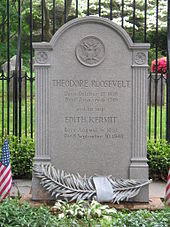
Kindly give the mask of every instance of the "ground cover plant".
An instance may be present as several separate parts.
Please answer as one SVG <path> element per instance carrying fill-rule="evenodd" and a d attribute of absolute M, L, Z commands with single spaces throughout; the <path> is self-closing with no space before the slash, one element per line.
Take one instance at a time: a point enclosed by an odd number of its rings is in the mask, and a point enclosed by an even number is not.
<path fill-rule="evenodd" d="M 153 227 L 157 226 L 162 227 L 168 227 L 170 223 L 169 221 L 170 211 L 168 207 L 163 210 L 159 211 L 152 212 L 145 210 L 140 210 L 133 212 L 127 210 L 119 211 L 113 208 L 109 208 L 108 206 L 99 204 L 98 202 L 94 201 L 89 205 L 87 202 L 80 201 L 79 203 L 69 204 L 67 202 L 57 201 L 54 207 L 50 210 L 50 208 L 46 206 L 42 206 L 38 208 L 32 207 L 26 202 L 21 206 L 19 200 L 15 199 L 5 199 L 0 205 L 0 226 L 22 226 L 41 227 L 47 226 L 51 227 L 56 226 L 77 226 L 101 226 L 105 227 L 110 226 L 123 227 L 137 227 L 141 226 L 143 227 L 148 226 Z"/>

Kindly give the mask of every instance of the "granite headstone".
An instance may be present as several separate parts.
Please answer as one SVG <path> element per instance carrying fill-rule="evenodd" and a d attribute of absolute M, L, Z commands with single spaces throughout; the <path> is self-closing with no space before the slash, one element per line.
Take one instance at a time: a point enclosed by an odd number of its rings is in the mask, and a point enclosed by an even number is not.
<path fill-rule="evenodd" d="M 34 43 L 35 55 L 35 61 L 36 85 L 35 89 L 36 93 L 35 114 L 35 135 L 36 151 L 34 160 L 34 164 L 41 163 L 50 163 L 57 168 L 73 173 L 90 176 L 95 174 L 105 176 L 110 175 L 127 179 L 148 179 L 148 170 L 146 144 L 147 136 L 147 85 L 148 59 L 148 52 L 149 44 L 145 44 L 133 43 L 128 34 L 120 27 L 109 20 L 96 17 L 84 17 L 86 18 L 76 19 L 67 23 L 58 30 L 52 38 L 50 42 Z M 43 190 L 39 184 L 39 180 L 33 175 L 33 200 L 51 199 Z M 148 186 L 145 186 L 134 200 L 144 202 L 148 202 Z"/>

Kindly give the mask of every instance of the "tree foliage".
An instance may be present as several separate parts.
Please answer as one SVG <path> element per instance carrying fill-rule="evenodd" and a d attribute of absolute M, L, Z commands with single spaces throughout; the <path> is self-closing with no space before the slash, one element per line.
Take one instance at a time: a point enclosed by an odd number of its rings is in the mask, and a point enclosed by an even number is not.
<path fill-rule="evenodd" d="M 34 0 L 32 9 L 33 41 L 41 41 L 42 3 L 43 1 L 44 22 L 43 20 L 44 30 L 44 40 L 48 42 L 51 38 L 53 33 L 53 0 Z M 29 39 L 30 35 L 30 0 L 21 0 L 22 36 L 22 56 L 27 65 L 29 61 L 30 45 Z M 55 0 L 55 31 L 64 23 L 64 13 L 66 12 L 66 17 L 67 21 L 76 17 L 76 0 L 67 0 L 66 9 L 64 7 L 64 0 Z M 1 0 L 0 11 L 0 37 L 1 41 L 0 46 L 0 65 L 7 60 L 7 0 Z M 18 26 L 18 1 L 14 0 L 9 0 L 10 22 L 10 56 L 12 57 L 16 52 L 17 48 Z M 167 17 L 167 0 L 159 0 L 158 11 L 159 46 L 160 51 L 166 51 L 166 39 Z M 136 28 L 135 39 L 136 42 L 144 42 L 145 7 L 145 0 L 136 0 L 135 11 L 135 30 Z M 156 0 L 147 0 L 147 41 L 151 44 L 151 48 L 155 48 L 156 8 Z M 124 12 L 123 23 L 124 27 L 129 34 L 132 35 L 133 27 L 133 0 L 126 0 L 124 3 Z M 113 22 L 122 25 L 122 0 L 114 0 L 112 3 L 112 12 Z M 101 0 L 101 17 L 110 18 L 110 0 Z M 99 15 L 99 0 L 89 0 L 90 5 L 89 10 L 90 15 Z M 85 16 L 87 13 L 87 0 L 80 0 L 78 4 L 78 11 L 79 17 Z"/>

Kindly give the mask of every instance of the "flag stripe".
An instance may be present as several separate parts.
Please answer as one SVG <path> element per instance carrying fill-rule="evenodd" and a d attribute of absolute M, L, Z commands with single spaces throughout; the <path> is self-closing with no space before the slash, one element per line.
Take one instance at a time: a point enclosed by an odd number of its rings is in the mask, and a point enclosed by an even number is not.
<path fill-rule="evenodd" d="M 2 199 L 6 197 L 5 196 L 8 192 L 8 190 L 9 192 L 12 186 L 12 181 L 10 178 L 8 182 L 10 184 L 7 184 L 2 193 L 1 196 Z"/>
<path fill-rule="evenodd" d="M 168 182 L 170 179 L 170 169 L 169 172 L 167 180 Z"/>
<path fill-rule="evenodd" d="M 10 163 L 10 156 L 9 147 L 7 139 L 6 138 L 3 146 L 2 153 L 2 154 L 0 162 L 0 201 L 6 197 L 10 192 L 12 185 L 12 177 Z"/>
<path fill-rule="evenodd" d="M 3 190 L 3 193 L 1 195 L 2 199 L 6 197 L 6 196 L 10 190 L 12 185 L 12 180 L 10 177 L 9 179 Z"/>
<path fill-rule="evenodd" d="M 169 207 L 170 205 L 170 167 L 169 169 L 167 181 L 166 190 L 166 203 Z"/>
<path fill-rule="evenodd" d="M 170 195 L 169 193 L 166 197 L 166 201 L 168 201 L 170 199 Z"/>
<path fill-rule="evenodd" d="M 9 186 L 8 184 L 6 188 L 1 195 L 1 199 L 5 198 L 6 197 L 6 193 L 7 195 L 8 193 L 11 189 L 12 185 L 12 181 L 13 180 L 9 179 Z"/>
<path fill-rule="evenodd" d="M 170 205 L 170 197 L 166 202 L 167 205 Z"/>
<path fill-rule="evenodd" d="M 11 187 L 10 188 L 7 192 L 7 193 L 3 195 L 5 196 L 0 197 L 0 202 L 10 193 Z"/>
<path fill-rule="evenodd" d="M 9 173 L 6 177 L 2 185 L 1 186 L 0 194 L 3 194 L 1 193 L 5 190 L 9 183 L 10 178 L 11 180 L 11 175 L 9 170 Z"/>
<path fill-rule="evenodd" d="M 3 168 L 1 173 L 0 176 L 0 181 L 2 181 L 2 180 L 6 174 L 6 173 L 10 167 L 10 165 L 8 166 L 7 167 L 2 165 Z"/>
<path fill-rule="evenodd" d="M 3 187 L 4 182 L 7 177 L 9 174 L 11 170 L 10 168 L 10 164 L 5 170 L 6 171 L 2 174 L 4 175 L 0 177 L 1 187 Z"/>
<path fill-rule="evenodd" d="M 170 189 L 169 189 L 166 194 L 168 194 L 166 195 L 170 194 Z"/>
<path fill-rule="evenodd" d="M 1 177 L 3 174 L 6 168 L 5 166 L 0 163 L 0 183 L 1 181 Z"/>
<path fill-rule="evenodd" d="M 169 183 L 167 185 L 166 190 L 166 194 L 170 188 L 170 180 Z"/>

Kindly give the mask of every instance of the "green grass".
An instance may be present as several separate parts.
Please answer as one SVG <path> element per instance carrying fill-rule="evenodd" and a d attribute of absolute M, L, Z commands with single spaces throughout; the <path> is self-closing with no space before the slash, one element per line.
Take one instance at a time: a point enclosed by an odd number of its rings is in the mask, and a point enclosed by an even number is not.
<path fill-rule="evenodd" d="M 26 101 L 24 96 L 22 99 L 21 106 L 21 126 L 22 134 L 26 134 L 25 133 L 26 124 L 25 123 L 27 118 L 27 135 L 29 136 L 31 132 L 31 103 L 30 83 L 31 82 L 27 81 L 27 97 Z M 2 81 L 0 81 L 0 133 L 2 136 L 2 120 L 4 115 L 4 127 L 7 131 L 7 83 L 5 80 L 4 85 L 4 114 L 2 114 Z M 13 132 L 13 102 L 14 101 L 10 100 L 9 105 L 9 129 L 11 135 Z M 34 128 L 35 110 L 35 97 L 33 96 L 32 104 L 33 106 L 33 128 Z M 19 100 L 18 103 L 18 110 L 17 108 L 18 114 L 18 130 L 19 128 Z M 27 115 L 26 117 L 25 105 L 25 101 L 27 104 Z M 34 82 L 33 83 L 33 95 L 35 90 Z M 4 132 L 5 134 L 5 131 Z"/>
<path fill-rule="evenodd" d="M 157 139 L 164 138 L 165 140 L 166 136 L 166 104 L 164 104 L 162 108 L 162 119 L 161 116 L 161 107 L 159 106 L 157 106 L 157 120 L 156 135 Z M 151 106 L 151 108 L 150 109 L 148 105 L 147 110 L 147 135 L 149 139 L 149 114 L 151 114 L 150 131 L 150 135 L 151 139 L 154 139 L 155 129 L 155 106 Z M 161 123 L 162 125 L 162 134 L 161 131 Z"/>

